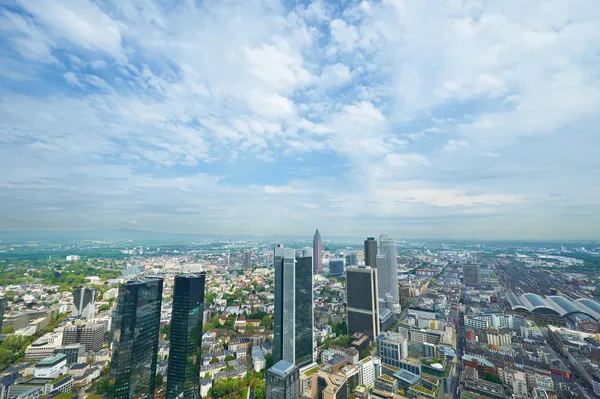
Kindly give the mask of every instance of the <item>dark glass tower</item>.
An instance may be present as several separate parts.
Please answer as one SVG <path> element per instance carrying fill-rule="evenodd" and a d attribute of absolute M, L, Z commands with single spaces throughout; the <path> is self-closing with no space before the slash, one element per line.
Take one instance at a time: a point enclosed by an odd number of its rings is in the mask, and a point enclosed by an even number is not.
<path fill-rule="evenodd" d="M 171 325 L 169 358 L 166 399 L 198 399 L 200 395 L 199 377 L 201 361 L 202 331 L 205 285 L 205 273 L 190 275 L 180 275 L 175 277 Z"/>
<path fill-rule="evenodd" d="M 348 267 L 346 270 L 346 288 L 348 336 L 357 332 L 365 334 L 373 341 L 380 333 L 379 319 L 378 290 L 377 269 L 369 267 L 364 267 Z"/>
<path fill-rule="evenodd" d="M 112 333 L 113 349 L 113 354 L 111 366 L 111 378 L 114 378 L 114 399 L 130 399 L 134 397 L 150 399 L 154 398 L 154 391 L 156 383 L 156 365 L 157 359 L 162 297 L 163 278 L 153 278 L 151 279 L 130 281 L 120 287 L 117 305 L 113 318 L 113 329 Z"/>
<path fill-rule="evenodd" d="M 311 257 L 303 257 L 295 258 L 295 250 L 278 246 L 274 252 L 275 283 L 274 292 L 275 301 L 273 358 L 275 363 L 283 360 L 300 367 L 313 361 L 313 300 L 312 279 L 313 273 Z"/>
<path fill-rule="evenodd" d="M 314 317 L 313 306 L 313 298 L 312 279 L 313 275 L 312 264 L 312 257 L 296 257 L 295 274 L 295 310 L 295 343 L 295 364 L 300 367 L 313 362 L 313 321 Z"/>
<path fill-rule="evenodd" d="M 300 399 L 300 389 L 299 368 L 286 361 L 279 361 L 267 371 L 265 377 L 266 387 L 265 395 L 266 399 Z"/>
<path fill-rule="evenodd" d="M 364 242 L 364 258 L 366 266 L 376 267 L 377 247 L 377 242 L 374 237 L 368 237 Z"/>

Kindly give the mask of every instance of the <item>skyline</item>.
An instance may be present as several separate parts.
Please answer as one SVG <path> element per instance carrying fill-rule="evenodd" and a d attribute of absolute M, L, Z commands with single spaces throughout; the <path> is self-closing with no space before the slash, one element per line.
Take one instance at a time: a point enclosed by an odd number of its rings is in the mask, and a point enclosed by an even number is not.
<path fill-rule="evenodd" d="M 158 1 L 10 1 L 0 6 L 0 165 L 4 172 L 0 178 L 0 230 L 108 230 L 126 229 L 189 234 L 311 237 L 316 227 L 327 236 L 365 237 L 385 232 L 396 239 L 563 240 L 600 239 L 600 162 L 597 157 L 599 110 L 600 4 L 590 0 L 573 5 L 559 0 L 534 4 L 524 12 L 517 2 L 446 4 L 435 9 L 422 2 L 368 1 L 343 3 L 257 1 L 205 4 L 183 1 L 174 6 Z"/>

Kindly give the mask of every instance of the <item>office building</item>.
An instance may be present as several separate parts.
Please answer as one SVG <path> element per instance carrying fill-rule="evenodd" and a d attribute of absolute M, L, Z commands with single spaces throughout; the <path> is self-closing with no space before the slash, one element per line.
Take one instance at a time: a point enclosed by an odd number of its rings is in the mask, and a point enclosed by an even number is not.
<path fill-rule="evenodd" d="M 345 262 L 344 258 L 340 257 L 338 258 L 331 258 L 329 262 L 329 269 L 330 273 L 328 273 L 332 276 L 343 276 L 344 274 L 344 270 Z"/>
<path fill-rule="evenodd" d="M 246 270 L 250 270 L 251 268 L 251 262 L 252 254 L 250 251 L 246 251 L 244 254 L 244 269 Z"/>
<path fill-rule="evenodd" d="M 104 336 L 106 329 L 105 324 L 99 323 L 85 323 L 87 324 L 69 325 L 64 327 L 62 341 L 62 345 L 71 345 L 80 343 L 85 346 L 86 351 L 97 351 L 103 348 Z"/>
<path fill-rule="evenodd" d="M 156 385 L 156 369 L 160 324 L 163 282 L 163 278 L 154 278 L 150 279 L 130 281 L 120 287 L 116 310 L 114 315 L 112 336 L 113 340 L 113 354 L 111 366 L 111 376 L 114 380 L 114 399 L 153 398 Z"/>
<path fill-rule="evenodd" d="M 381 255 L 385 256 L 385 261 L 381 264 L 377 264 L 378 273 L 384 274 L 380 280 L 385 286 L 379 285 L 379 296 L 385 300 L 386 293 L 388 293 L 392 296 L 393 302 L 391 311 L 396 314 L 400 313 L 399 297 L 398 278 L 397 252 L 396 247 L 396 241 L 389 238 L 385 233 L 380 236 L 380 247 Z"/>
<path fill-rule="evenodd" d="M 357 266 L 358 264 L 358 255 L 356 251 L 352 251 L 348 253 L 346 257 L 346 265 L 349 266 Z"/>
<path fill-rule="evenodd" d="M 377 242 L 374 237 L 368 237 L 364 242 L 364 260 L 366 266 L 376 267 L 377 247 Z"/>
<path fill-rule="evenodd" d="M 198 399 L 200 394 L 200 386 L 199 377 L 202 360 L 201 354 L 203 327 L 203 317 L 205 286 L 205 273 L 200 273 L 196 275 L 179 275 L 175 277 L 174 284 L 172 313 L 170 337 L 170 347 L 168 363 L 168 373 L 166 399 Z"/>
<path fill-rule="evenodd" d="M 50 357 L 44 359 L 40 361 L 35 365 L 34 370 L 34 377 L 37 378 L 53 379 L 58 377 L 61 375 L 66 373 L 67 367 L 67 359 L 66 355 L 62 354 L 57 354 Z"/>
<path fill-rule="evenodd" d="M 477 264 L 464 264 L 463 267 L 463 282 L 466 284 L 481 284 L 480 271 L 480 266 Z"/>
<path fill-rule="evenodd" d="M 397 333 L 387 332 L 379 335 L 376 340 L 377 346 L 377 354 L 381 359 L 382 363 L 396 367 L 400 367 L 400 361 L 406 358 L 408 354 L 408 340 Z"/>
<path fill-rule="evenodd" d="M 362 267 L 348 267 L 346 270 L 346 283 L 347 315 L 348 335 L 352 336 L 355 333 L 361 333 L 373 340 L 379 335 L 379 315 L 377 269 L 368 266 Z"/>
<path fill-rule="evenodd" d="M 93 288 L 83 287 L 79 287 L 74 289 L 73 296 L 73 304 L 71 316 L 78 317 L 90 320 L 94 318 L 95 312 L 95 299 L 97 291 Z"/>
<path fill-rule="evenodd" d="M 313 274 L 319 274 L 323 272 L 322 263 L 322 242 L 320 234 L 318 228 L 314 234 L 313 241 Z"/>
<path fill-rule="evenodd" d="M 322 399 L 348 399 L 349 390 L 348 381 L 346 377 L 341 371 L 331 372 L 321 370 L 314 374 L 313 373 L 312 390 L 312 397 Z"/>
<path fill-rule="evenodd" d="M 273 356 L 275 363 L 284 360 L 294 365 L 302 366 L 313 361 L 313 319 L 312 258 L 308 257 L 300 257 L 296 260 L 294 249 L 284 248 L 278 245 L 274 251 L 275 278 L 274 285 L 274 333 Z"/>
<path fill-rule="evenodd" d="M 83 357 L 86 352 L 84 344 L 73 344 L 71 345 L 67 345 L 56 348 L 54 351 L 55 354 L 64 354 L 66 357 L 66 361 L 68 366 L 76 363 L 80 363 L 79 359 Z"/>
<path fill-rule="evenodd" d="M 273 365 L 267 372 L 265 378 L 265 393 L 266 399 L 300 399 L 300 387 L 299 368 L 291 363 L 284 360 L 281 360 Z"/>

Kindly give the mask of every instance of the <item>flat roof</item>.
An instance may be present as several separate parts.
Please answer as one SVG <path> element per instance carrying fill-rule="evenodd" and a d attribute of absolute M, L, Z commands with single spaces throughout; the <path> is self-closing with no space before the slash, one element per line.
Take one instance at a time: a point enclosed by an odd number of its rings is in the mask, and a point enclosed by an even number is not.
<path fill-rule="evenodd" d="M 293 364 L 284 360 L 281 360 L 271 367 L 268 371 L 269 371 L 281 377 L 285 377 L 293 372 L 295 368 Z"/>
<path fill-rule="evenodd" d="M 64 354 L 60 353 L 50 357 L 46 358 L 40 361 L 35 365 L 38 366 L 43 366 L 41 367 L 48 366 L 52 366 L 59 362 L 63 360 L 66 360 L 67 356 Z"/>

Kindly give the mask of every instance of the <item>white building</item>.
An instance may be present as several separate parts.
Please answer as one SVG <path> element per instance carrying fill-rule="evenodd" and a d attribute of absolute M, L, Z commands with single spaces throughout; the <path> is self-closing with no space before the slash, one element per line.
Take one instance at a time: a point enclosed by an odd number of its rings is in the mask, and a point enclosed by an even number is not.
<path fill-rule="evenodd" d="M 58 377 L 61 375 L 66 373 L 67 369 L 67 358 L 65 354 L 60 353 L 48 358 L 44 359 L 36 364 L 34 368 L 34 377 L 39 378 L 46 378 L 53 379 Z"/>
<path fill-rule="evenodd" d="M 78 255 L 70 255 L 66 256 L 66 261 L 78 261 L 82 258 Z"/>
<path fill-rule="evenodd" d="M 512 338 L 510 334 L 504 333 L 500 333 L 493 331 L 488 331 L 487 334 L 487 340 L 489 345 L 492 345 L 500 347 L 506 344 L 510 344 L 512 342 Z"/>
<path fill-rule="evenodd" d="M 359 375 L 359 383 L 366 386 L 368 388 L 373 388 L 376 376 L 375 375 L 375 366 L 373 357 L 369 356 L 357 362 L 357 366 L 360 368 Z"/>

